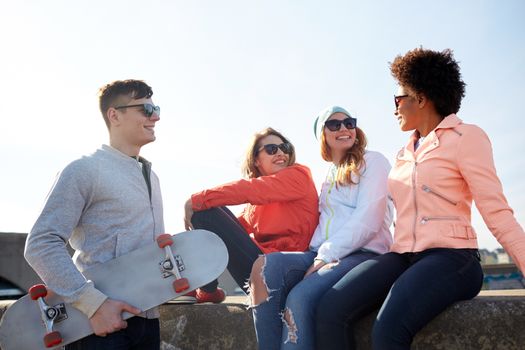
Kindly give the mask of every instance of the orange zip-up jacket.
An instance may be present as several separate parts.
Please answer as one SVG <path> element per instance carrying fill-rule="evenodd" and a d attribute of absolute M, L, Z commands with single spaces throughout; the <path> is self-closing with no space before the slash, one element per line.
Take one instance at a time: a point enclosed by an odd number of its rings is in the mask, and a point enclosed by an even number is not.
<path fill-rule="evenodd" d="M 398 253 L 422 251 L 431 248 L 478 248 L 476 233 L 471 225 L 471 205 L 474 201 L 488 228 L 510 255 L 521 271 L 525 271 L 525 233 L 515 218 L 506 200 L 494 166 L 491 143 L 483 130 L 477 126 L 463 123 L 454 113 L 445 118 L 435 129 L 427 135 L 415 152 L 413 147 L 418 135 L 413 133 L 408 143 L 397 155 L 395 165 L 389 174 L 388 187 L 395 204 L 397 215 L 393 244 L 390 250 Z"/>
<path fill-rule="evenodd" d="M 196 193 L 192 195 L 192 206 L 194 211 L 204 210 L 210 208 L 215 207 L 248 203 L 238 218 L 244 228 L 252 237 L 264 253 L 279 251 L 303 251 L 307 250 L 312 235 L 318 223 L 319 214 L 318 209 L 318 195 L 309 168 L 299 164 L 294 164 L 272 175 L 249 179 L 245 179 L 232 182 Z"/>

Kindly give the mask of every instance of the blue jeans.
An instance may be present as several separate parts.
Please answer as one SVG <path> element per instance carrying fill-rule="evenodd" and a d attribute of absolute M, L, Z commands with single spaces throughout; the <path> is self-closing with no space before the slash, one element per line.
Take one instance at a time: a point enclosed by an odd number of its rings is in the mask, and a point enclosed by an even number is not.
<path fill-rule="evenodd" d="M 127 320 L 128 327 L 122 330 L 109 334 L 105 337 L 97 336 L 93 334 L 80 340 L 66 346 L 66 350 L 160 350 L 160 334 L 159 319 L 148 319 L 140 317 L 133 317 Z"/>
<path fill-rule="evenodd" d="M 361 318 L 381 306 L 372 330 L 372 343 L 374 349 L 409 349 L 415 334 L 440 313 L 456 301 L 471 299 L 479 293 L 482 285 L 483 275 L 477 250 L 467 249 L 434 248 L 418 253 L 390 253 L 370 259 L 353 269 L 332 288 L 326 294 L 317 309 L 316 331 L 317 347 L 321 349 L 355 349 L 353 326 Z"/>
<path fill-rule="evenodd" d="M 193 213 L 192 224 L 195 229 L 203 229 L 211 231 L 221 238 L 228 250 L 229 258 L 227 269 L 240 288 L 247 292 L 246 283 L 250 275 L 252 266 L 256 259 L 263 253 L 257 245 L 252 239 L 231 211 L 225 207 L 217 207 Z M 216 290 L 219 282 L 215 280 L 201 288 L 207 292 L 212 292 Z"/>
<path fill-rule="evenodd" d="M 315 312 L 318 302 L 333 285 L 350 270 L 360 263 L 378 255 L 371 252 L 358 251 L 340 260 L 335 266 L 328 268 L 323 268 L 303 279 L 305 272 L 313 263 L 316 253 L 309 251 L 305 252 L 285 252 L 273 253 L 266 255 L 266 260 L 263 270 L 263 277 L 269 292 L 269 298 L 253 308 L 254 321 L 259 348 L 264 350 L 283 349 L 315 349 Z M 283 313 L 290 313 L 291 325 L 285 324 Z"/>

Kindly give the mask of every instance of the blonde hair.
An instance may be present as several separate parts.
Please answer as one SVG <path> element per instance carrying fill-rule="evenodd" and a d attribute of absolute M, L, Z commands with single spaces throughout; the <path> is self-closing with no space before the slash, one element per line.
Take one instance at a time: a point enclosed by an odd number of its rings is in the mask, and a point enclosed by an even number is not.
<path fill-rule="evenodd" d="M 279 137 L 283 143 L 289 143 L 291 146 L 291 152 L 289 155 L 287 167 L 288 166 L 295 164 L 295 149 L 289 140 L 282 135 L 281 133 L 270 127 L 268 127 L 254 134 L 247 150 L 243 164 L 241 168 L 242 173 L 245 178 L 256 178 L 262 175 L 255 165 L 256 159 L 260 149 L 263 145 L 260 144 L 260 141 L 267 136 L 272 135 Z"/>
<path fill-rule="evenodd" d="M 364 156 L 367 143 L 367 140 L 364 132 L 358 127 L 356 127 L 356 138 L 354 144 L 346 153 L 340 164 L 337 165 L 337 170 L 336 181 L 337 185 L 346 186 L 344 185 L 356 184 L 352 178 L 352 173 L 359 178 L 361 174 L 360 171 L 365 164 Z M 324 129 L 320 136 L 320 141 L 321 155 L 324 160 L 331 162 L 333 161 L 331 149 L 326 140 Z"/>

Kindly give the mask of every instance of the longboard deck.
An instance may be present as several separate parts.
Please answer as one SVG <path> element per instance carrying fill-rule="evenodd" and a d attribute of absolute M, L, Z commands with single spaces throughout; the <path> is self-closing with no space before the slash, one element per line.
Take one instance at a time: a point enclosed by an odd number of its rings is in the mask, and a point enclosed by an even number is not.
<path fill-rule="evenodd" d="M 227 249 L 219 237 L 207 230 L 194 230 L 173 235 L 172 251 L 178 263 L 181 276 L 188 279 L 190 288 L 180 293 L 174 291 L 172 284 L 174 276 L 164 277 L 160 265 L 166 258 L 165 252 L 155 242 L 110 261 L 95 266 L 83 272 L 84 276 L 94 282 L 96 287 L 111 298 L 124 301 L 142 310 L 147 310 L 166 302 L 214 280 L 225 270 L 228 259 Z M 7 309 L 0 323 L 0 345 L 3 350 L 30 350 L 47 349 L 43 341 L 46 331 L 37 302 L 32 300 L 29 295 L 25 295 Z M 50 291 L 45 299 L 47 304 L 51 306 L 62 304 L 68 317 L 54 324 L 53 330 L 60 332 L 63 342 L 51 349 L 55 349 L 80 339 L 93 333 L 87 317 L 77 309 L 64 302 L 61 297 Z M 127 319 L 133 315 L 125 312 L 122 318 Z"/>

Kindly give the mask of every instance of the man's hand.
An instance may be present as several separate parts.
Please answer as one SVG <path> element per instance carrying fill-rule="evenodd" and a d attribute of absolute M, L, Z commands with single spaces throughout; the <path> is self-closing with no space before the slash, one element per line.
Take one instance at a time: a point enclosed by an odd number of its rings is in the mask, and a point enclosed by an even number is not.
<path fill-rule="evenodd" d="M 185 229 L 188 230 L 192 230 L 193 228 L 191 221 L 193 215 L 192 202 L 191 198 L 185 202 L 184 211 L 185 211 L 184 220 Z"/>
<path fill-rule="evenodd" d="M 127 322 L 122 319 L 122 312 L 128 312 L 132 314 L 137 315 L 141 313 L 141 310 L 123 302 L 111 299 L 106 299 L 89 320 L 92 328 L 97 336 L 101 336 L 103 337 L 110 333 L 123 329 L 127 327 Z"/>

